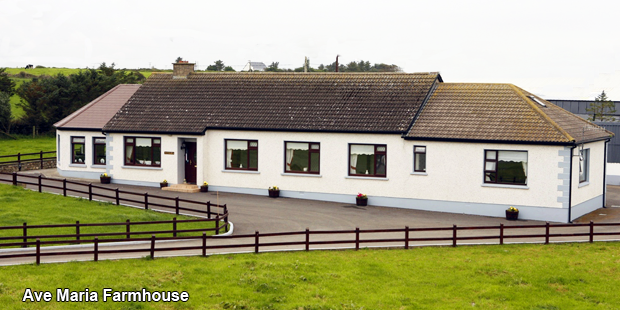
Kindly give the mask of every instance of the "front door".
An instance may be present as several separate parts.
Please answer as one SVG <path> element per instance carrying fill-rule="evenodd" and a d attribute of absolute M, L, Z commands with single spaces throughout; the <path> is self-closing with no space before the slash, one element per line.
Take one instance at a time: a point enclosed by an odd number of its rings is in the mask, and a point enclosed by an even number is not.
<path fill-rule="evenodd" d="M 197 164 L 196 157 L 197 159 L 196 150 L 196 142 L 185 142 L 186 147 L 185 160 L 185 179 L 187 183 L 194 184 L 196 183 L 197 169 Z"/>

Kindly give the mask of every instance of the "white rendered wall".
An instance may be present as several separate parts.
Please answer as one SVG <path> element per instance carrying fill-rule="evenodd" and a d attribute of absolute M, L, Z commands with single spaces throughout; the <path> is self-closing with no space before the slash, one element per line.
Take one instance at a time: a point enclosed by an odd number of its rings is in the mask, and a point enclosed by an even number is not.
<path fill-rule="evenodd" d="M 93 137 L 105 138 L 105 135 L 98 131 L 75 131 L 57 130 L 57 145 L 61 146 L 57 151 L 60 159 L 57 163 L 57 168 L 62 175 L 62 171 L 66 171 L 78 173 L 77 177 L 80 173 L 84 174 L 80 177 L 95 179 L 99 178 L 99 174 L 106 173 L 106 165 L 93 165 L 93 154 L 94 150 L 93 143 Z M 83 164 L 72 163 L 71 137 L 85 137 L 85 163 Z M 58 142 L 59 137 L 60 139 L 60 145 Z"/>
<path fill-rule="evenodd" d="M 374 196 L 495 204 L 509 204 L 561 208 L 562 204 L 556 201 L 561 194 L 557 189 L 561 182 L 558 178 L 560 157 L 558 153 L 564 147 L 548 146 L 442 142 L 422 142 L 406 141 L 398 135 L 330 133 L 304 133 L 209 130 L 203 159 L 206 163 L 203 172 L 210 185 L 228 187 L 258 189 L 266 191 L 269 186 L 277 185 L 283 190 L 306 192 L 343 194 L 353 196 L 360 192 Z M 528 150 L 528 185 L 520 188 L 508 188 L 483 186 L 484 149 L 511 150 Z M 348 178 L 348 143 L 387 144 L 387 178 Z M 284 174 L 284 141 L 321 142 L 321 155 L 320 177 Z M 259 141 L 258 173 L 224 171 L 224 139 L 246 139 Z M 413 175 L 413 145 L 425 145 L 427 149 L 427 175 Z"/>
<path fill-rule="evenodd" d="M 579 146 L 573 150 L 573 157 L 572 198 L 571 204 L 574 206 L 582 203 L 603 194 L 603 182 L 604 160 L 604 151 L 605 141 L 597 141 L 599 142 L 588 143 L 584 145 L 584 149 L 590 149 L 589 172 L 588 181 L 583 183 L 579 183 Z"/>

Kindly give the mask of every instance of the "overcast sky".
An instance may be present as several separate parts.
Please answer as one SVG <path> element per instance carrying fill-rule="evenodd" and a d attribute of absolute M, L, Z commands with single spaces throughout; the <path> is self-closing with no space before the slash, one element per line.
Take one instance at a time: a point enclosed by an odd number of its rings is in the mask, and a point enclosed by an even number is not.
<path fill-rule="evenodd" d="M 310 57 L 312 67 L 332 63 L 339 53 L 341 63 L 364 60 L 374 63 L 396 64 L 406 72 L 439 71 L 445 82 L 511 83 L 548 99 L 575 99 L 592 100 L 604 89 L 611 100 L 620 100 L 620 23 L 617 19 L 620 6 L 618 1 L 390 1 L 321 1 L 154 1 L 70 1 L 0 0 L 0 67 L 22 67 L 28 64 L 73 68 L 96 67 L 100 62 L 115 63 L 120 68 L 171 68 L 171 63 L 179 56 L 198 64 L 200 70 L 219 59 L 239 71 L 248 60 L 270 63 L 277 61 L 281 67 L 292 68 L 303 66 L 304 56 Z"/>

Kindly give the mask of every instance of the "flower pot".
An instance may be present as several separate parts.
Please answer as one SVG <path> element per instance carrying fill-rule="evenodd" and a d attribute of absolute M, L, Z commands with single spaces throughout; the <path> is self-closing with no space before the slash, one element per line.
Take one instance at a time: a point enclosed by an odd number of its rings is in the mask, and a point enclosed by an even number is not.
<path fill-rule="evenodd" d="M 203 185 L 201 186 L 200 187 L 200 192 L 208 192 L 208 185 Z"/>
<path fill-rule="evenodd" d="M 166 183 L 161 182 L 160 184 L 160 188 L 168 187 L 169 185 L 166 181 Z"/>
<path fill-rule="evenodd" d="M 517 220 L 518 218 L 519 211 L 512 211 L 506 210 L 506 219 L 509 220 Z"/>
<path fill-rule="evenodd" d="M 269 190 L 269 197 L 274 198 L 278 198 L 279 196 L 280 191 L 278 190 Z"/>
<path fill-rule="evenodd" d="M 100 179 L 101 184 L 110 184 L 111 180 L 111 177 L 110 176 L 106 177 L 101 176 Z"/>
<path fill-rule="evenodd" d="M 358 198 L 356 198 L 356 205 L 359 206 L 367 206 L 367 203 L 368 199 Z"/>

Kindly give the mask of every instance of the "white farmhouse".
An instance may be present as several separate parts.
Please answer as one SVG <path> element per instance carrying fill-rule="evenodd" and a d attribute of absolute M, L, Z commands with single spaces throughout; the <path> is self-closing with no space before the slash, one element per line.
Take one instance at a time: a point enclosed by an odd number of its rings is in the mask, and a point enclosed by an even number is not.
<path fill-rule="evenodd" d="M 173 74 L 154 74 L 130 96 L 122 85 L 58 123 L 59 174 L 66 176 L 96 178 L 103 172 L 110 174 L 114 183 L 155 186 L 165 179 L 172 183 L 209 183 L 210 190 L 265 195 L 269 186 L 279 186 L 284 197 L 353 203 L 357 192 L 367 194 L 372 205 L 502 217 L 509 206 L 520 208 L 520 218 L 567 222 L 603 206 L 605 199 L 605 153 L 611 133 L 513 85 L 493 84 L 444 83 L 437 73 L 195 73 L 191 63 L 175 64 Z M 105 123 L 83 128 L 71 125 L 83 119 L 90 119 L 90 111 L 105 103 L 105 99 L 122 91 L 127 99 L 119 97 L 114 116 L 101 116 Z"/>

